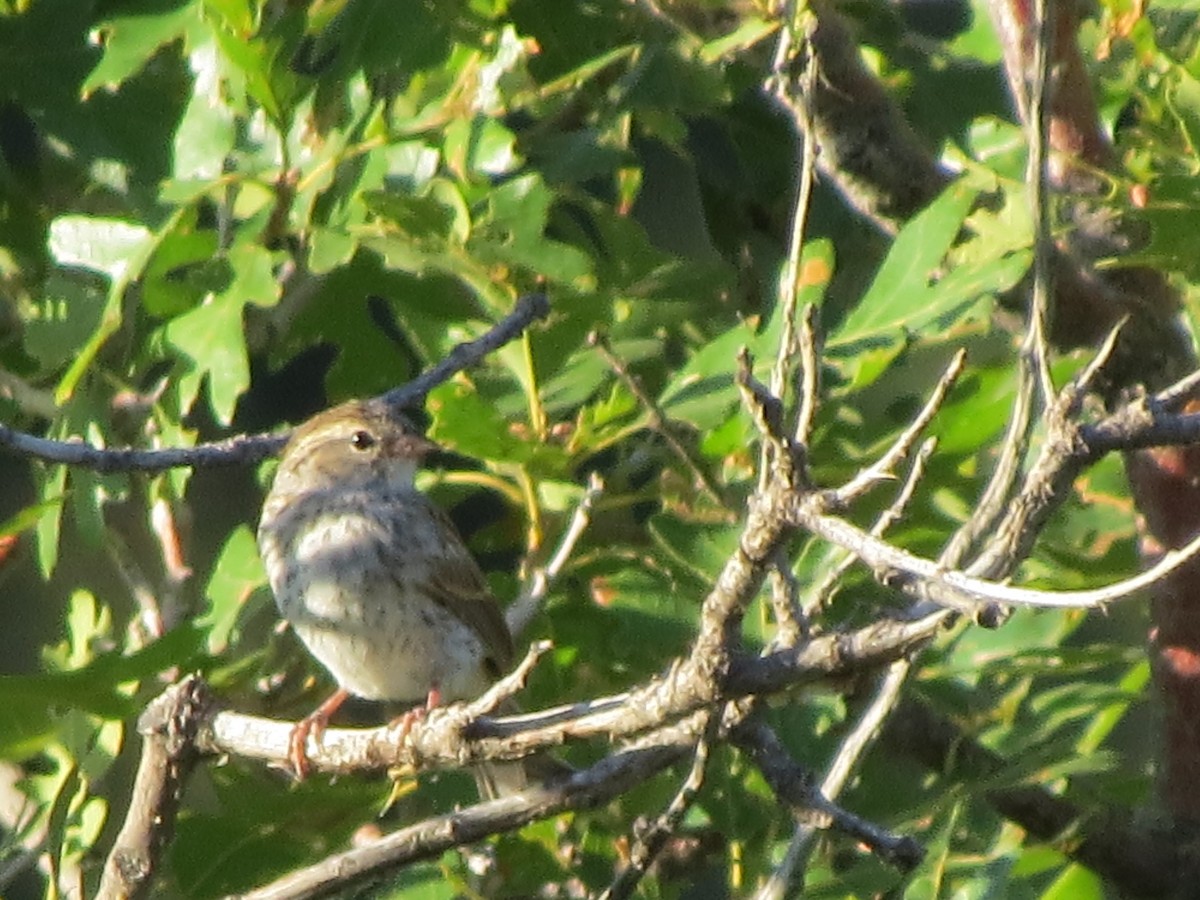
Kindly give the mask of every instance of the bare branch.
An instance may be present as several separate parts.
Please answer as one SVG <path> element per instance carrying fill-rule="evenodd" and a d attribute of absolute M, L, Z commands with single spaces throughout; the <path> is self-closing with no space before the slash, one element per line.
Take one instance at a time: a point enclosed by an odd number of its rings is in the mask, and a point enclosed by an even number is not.
<path fill-rule="evenodd" d="M 541 658 L 553 648 L 553 643 L 548 640 L 540 640 L 531 644 L 525 656 L 513 671 L 498 680 L 478 699 L 467 704 L 465 708 L 466 714 L 472 718 L 492 713 L 498 709 L 507 701 L 523 690 L 531 673 Z"/>
<path fill-rule="evenodd" d="M 1084 398 L 1095 389 L 1101 374 L 1113 359 L 1124 331 L 1129 321 L 1129 316 L 1120 319 L 1109 331 L 1099 349 L 1072 381 L 1072 383 L 1064 387 L 1063 393 L 1070 398 L 1069 412 L 1072 416 L 1078 414 Z"/>
<path fill-rule="evenodd" d="M 822 828 L 833 828 L 861 841 L 884 860 L 905 870 L 913 869 L 924 857 L 924 851 L 911 837 L 895 835 L 841 808 L 815 789 L 809 772 L 793 760 L 786 748 L 772 729 L 758 717 L 751 717 L 732 731 L 731 738 L 751 759 L 759 769 L 777 797 L 790 808 L 798 819 Z"/>
<path fill-rule="evenodd" d="M 1049 143 L 1049 122 L 1048 105 L 1052 88 L 1049 71 L 1054 35 L 1053 21 L 1047 11 L 1047 0 L 1034 0 L 1036 35 L 1032 73 L 1028 84 L 1027 125 L 1030 136 L 1026 181 L 1029 187 L 1035 230 L 1032 301 L 1028 326 L 1033 359 L 1043 402 L 1049 405 L 1056 395 L 1049 367 L 1049 322 L 1053 280 L 1052 266 L 1054 250 L 1049 212 L 1047 154 Z"/>
<path fill-rule="evenodd" d="M 694 803 L 703 785 L 712 742 L 716 739 L 721 723 L 721 716 L 710 713 L 704 713 L 705 724 L 694 749 L 692 764 L 689 773 L 665 811 L 638 836 L 628 863 L 618 874 L 612 883 L 600 896 L 600 900 L 621 900 L 631 895 L 663 848 L 668 838 L 678 830 L 685 816 Z"/>
<path fill-rule="evenodd" d="M 694 735 L 687 727 L 664 731 L 656 744 L 621 751 L 551 787 L 541 786 L 402 828 L 369 845 L 330 856 L 313 866 L 295 871 L 262 888 L 240 895 L 241 900 L 295 900 L 320 896 L 369 883 L 413 861 L 435 857 L 450 848 L 467 844 L 497 833 L 515 830 L 526 824 L 568 810 L 600 805 L 641 783 L 678 759 L 694 740 Z"/>
<path fill-rule="evenodd" d="M 1015 489 L 1024 462 L 1029 451 L 1029 443 L 1034 423 L 1035 369 L 1032 359 L 1032 331 L 1027 336 L 1018 359 L 1017 379 L 1011 415 L 996 465 L 981 496 L 969 518 L 954 533 L 939 557 L 945 566 L 954 567 L 960 565 L 983 535 L 992 531 L 998 518 L 1004 513 L 1010 497 Z"/>
<path fill-rule="evenodd" d="M 141 449 L 96 447 L 80 441 L 57 441 L 36 437 L 0 424 L 0 450 L 45 461 L 104 472 L 125 471 L 156 472 L 178 467 L 203 467 L 253 464 L 278 453 L 287 441 L 287 434 L 263 434 L 236 437 L 188 448 Z M 381 399 L 396 407 L 410 406 L 421 400 L 431 389 L 521 334 L 532 322 L 548 315 L 550 306 L 544 294 L 532 294 L 518 299 L 512 312 L 479 338 L 456 346 L 444 359 L 412 381 L 383 395 Z"/>
<path fill-rule="evenodd" d="M 696 713 L 720 701 L 776 692 L 795 686 L 858 673 L 896 661 L 927 643 L 944 625 L 947 615 L 942 611 L 914 621 L 883 619 L 851 631 L 823 634 L 796 648 L 786 648 L 761 656 L 734 655 L 717 686 L 711 685 L 712 669 L 700 663 L 677 660 L 665 674 L 625 694 L 520 715 L 491 718 L 474 712 L 484 700 L 469 705 L 452 704 L 429 711 L 422 721 L 412 725 L 402 745 L 391 727 L 326 729 L 319 745 L 314 741 L 308 749 L 313 770 L 335 773 L 378 771 L 397 766 L 418 771 L 434 768 L 455 768 L 477 762 L 519 759 L 532 753 L 574 741 L 598 737 L 613 740 L 635 736 Z M 280 765 L 287 764 L 293 723 L 222 710 L 213 714 L 200 730 L 196 741 L 202 752 L 230 755 Z"/>
<path fill-rule="evenodd" d="M 817 329 L 817 307 L 810 305 L 804 310 L 800 331 L 798 350 L 800 359 L 799 372 L 798 399 L 799 409 L 797 413 L 793 436 L 797 444 L 807 448 L 811 435 L 812 426 L 819 403 L 820 387 L 820 364 L 819 341 Z"/>
<path fill-rule="evenodd" d="M 811 33 L 816 23 L 810 11 L 800 13 L 795 3 L 786 3 L 785 14 L 789 20 L 781 29 L 774 61 L 767 86 L 776 96 L 783 107 L 793 110 L 799 136 L 803 141 L 799 186 L 792 212 L 788 249 L 780 284 L 780 301 L 783 329 L 772 371 L 770 384 L 771 392 L 782 399 L 789 382 L 788 373 L 799 351 L 796 330 L 796 319 L 802 256 L 808 212 L 810 207 L 818 149 L 813 127 L 813 104 L 817 81 L 817 57 L 811 46 Z M 804 57 L 804 70 L 797 90 L 793 91 L 786 69 L 801 52 Z"/>
<path fill-rule="evenodd" d="M 841 742 L 820 783 L 820 792 L 831 800 L 836 799 L 887 721 L 899 700 L 901 690 L 912 668 L 910 660 L 905 658 L 896 661 L 889 667 L 868 707 L 859 717 L 852 730 Z M 784 858 L 763 887 L 755 896 L 755 900 L 781 900 L 790 894 L 791 885 L 797 880 L 796 874 L 804 870 L 818 830 L 810 823 L 800 821 L 797 825 Z"/>
<path fill-rule="evenodd" d="M 889 544 L 845 521 L 816 511 L 815 504 L 802 503 L 795 506 L 795 524 L 851 551 L 873 570 L 881 581 L 920 599 L 926 599 L 957 611 L 974 613 L 989 605 L 1012 605 L 1048 608 L 1097 608 L 1135 594 L 1185 563 L 1200 550 L 1200 536 L 1180 550 L 1166 553 L 1156 565 L 1135 576 L 1101 588 L 1071 591 L 1046 591 L 1013 587 L 977 578 L 956 570 L 947 570 L 935 561 L 916 556 Z"/>
<path fill-rule="evenodd" d="M 1200 443 L 1200 413 L 1166 415 L 1155 412 L 1143 399 L 1134 401 L 1098 422 L 1080 426 L 1079 435 L 1088 452 L 1082 461 L 1091 462 L 1109 452 L 1168 446 L 1179 446 Z"/>
<path fill-rule="evenodd" d="M 196 732 L 211 713 L 211 697 L 205 684 L 197 678 L 189 677 L 171 687 L 149 704 L 139 720 L 138 729 L 143 737 L 142 753 L 126 818 L 107 858 L 97 896 L 98 900 L 146 897 L 153 882 L 159 858 L 172 833 L 175 815 L 188 775 L 198 756 Z"/>
<path fill-rule="evenodd" d="M 898 520 L 908 505 L 924 473 L 925 468 L 937 445 L 936 438 L 927 438 L 919 448 L 904 482 L 896 496 L 871 527 L 870 534 L 880 538 Z M 855 563 L 857 558 L 848 552 L 839 563 L 833 567 L 812 592 L 810 601 L 805 610 L 805 615 L 812 616 L 818 608 L 829 600 L 838 582 Z"/>
<path fill-rule="evenodd" d="M 251 465 L 278 453 L 286 443 L 287 434 L 270 434 L 244 435 L 192 447 L 168 448 L 145 450 L 130 448 L 101 448 L 79 441 L 59 441 L 36 437 L 0 424 L 0 450 L 49 462 L 90 469 L 101 472 L 134 471 L 156 472 L 178 467 L 202 467 Z"/>
<path fill-rule="evenodd" d="M 762 495 L 767 491 L 773 479 L 781 479 L 789 489 L 798 481 L 806 486 L 809 482 L 803 455 L 784 432 L 783 422 L 784 412 L 782 401 L 753 375 L 753 357 L 745 346 L 738 353 L 735 383 L 763 439 L 763 447 L 760 455 L 757 494 Z"/>
<path fill-rule="evenodd" d="M 772 608 L 776 623 L 776 632 L 771 643 L 771 647 L 786 646 L 796 646 L 808 633 L 808 621 L 800 602 L 800 588 L 784 550 L 780 546 L 771 559 L 770 581 Z"/>
<path fill-rule="evenodd" d="M 917 441 L 943 405 L 949 392 L 963 371 L 966 355 L 964 350 L 958 350 L 939 379 L 924 407 L 899 436 L 889 449 L 872 465 L 862 470 L 833 493 L 839 504 L 845 505 L 860 497 L 880 482 L 894 478 L 895 467 L 908 456 Z"/>
<path fill-rule="evenodd" d="M 589 476 L 588 484 L 552 557 L 545 566 L 535 568 L 530 575 L 522 592 L 506 609 L 505 616 L 511 634 L 516 638 L 523 634 L 542 605 L 551 588 L 589 524 L 594 507 L 604 490 L 604 481 L 596 471 Z"/>
<path fill-rule="evenodd" d="M 686 465 L 694 480 L 714 502 L 722 506 L 727 504 L 719 488 L 711 478 L 695 455 L 684 445 L 675 432 L 674 428 L 656 402 L 646 393 L 639 380 L 629 369 L 625 362 L 612 349 L 604 335 L 596 330 L 588 334 L 588 344 L 597 351 L 646 412 L 648 424 L 653 431 L 665 440 L 677 457 Z"/>
<path fill-rule="evenodd" d="M 1175 411 L 1194 396 L 1200 385 L 1200 369 L 1197 370 L 1188 375 L 1154 395 L 1153 402 L 1160 406 L 1164 411 Z"/>
<path fill-rule="evenodd" d="M 542 293 L 522 295 L 514 304 L 513 310 L 480 337 L 457 345 L 438 363 L 408 383 L 385 393 L 380 399 L 399 410 L 423 403 L 428 392 L 459 372 L 471 367 L 490 354 L 523 334 L 533 322 L 544 319 L 549 315 L 551 308 L 547 296 Z"/>

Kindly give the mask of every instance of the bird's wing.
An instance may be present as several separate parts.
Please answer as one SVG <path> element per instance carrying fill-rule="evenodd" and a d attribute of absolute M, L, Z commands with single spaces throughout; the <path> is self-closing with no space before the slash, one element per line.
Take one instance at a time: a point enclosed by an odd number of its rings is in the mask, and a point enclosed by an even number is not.
<path fill-rule="evenodd" d="M 435 504 L 418 491 L 403 502 L 414 505 L 414 512 L 438 528 L 440 532 L 424 561 L 428 569 L 427 588 L 431 597 L 478 635 L 487 654 L 497 666 L 496 676 L 509 668 L 513 655 L 512 639 L 499 604 L 491 592 L 482 572 L 448 516 Z"/>

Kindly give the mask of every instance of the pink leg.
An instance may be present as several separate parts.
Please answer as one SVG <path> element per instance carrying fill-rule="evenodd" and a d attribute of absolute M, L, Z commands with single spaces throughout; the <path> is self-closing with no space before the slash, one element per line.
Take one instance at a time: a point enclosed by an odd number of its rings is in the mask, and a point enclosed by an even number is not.
<path fill-rule="evenodd" d="M 409 734 L 413 725 L 424 718 L 427 713 L 441 704 L 441 698 L 440 691 L 437 685 L 432 685 L 429 690 L 424 706 L 415 706 L 392 721 L 390 727 L 400 727 L 400 732 L 397 743 L 402 744 Z"/>
<path fill-rule="evenodd" d="M 304 780 L 309 772 L 309 768 L 306 746 L 310 733 L 319 745 L 330 718 L 350 696 L 347 690 L 340 687 L 309 715 L 299 721 L 292 730 L 289 741 L 289 759 L 298 782 Z"/>

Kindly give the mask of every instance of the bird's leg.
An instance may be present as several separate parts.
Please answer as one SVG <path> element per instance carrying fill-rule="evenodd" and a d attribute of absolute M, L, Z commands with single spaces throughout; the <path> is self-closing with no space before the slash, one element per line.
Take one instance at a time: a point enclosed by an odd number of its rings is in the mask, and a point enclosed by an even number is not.
<path fill-rule="evenodd" d="M 346 689 L 340 687 L 308 715 L 296 723 L 291 733 L 289 743 L 289 758 L 298 781 L 302 781 L 307 777 L 309 765 L 306 747 L 308 736 L 312 735 L 319 746 L 322 741 L 323 735 L 330 718 L 340 707 L 350 695 Z"/>
<path fill-rule="evenodd" d="M 424 718 L 428 712 L 441 705 L 441 696 L 439 686 L 435 684 L 429 688 L 424 706 L 418 705 L 411 708 L 389 723 L 389 727 L 399 727 L 400 731 L 397 741 L 398 746 L 407 739 L 413 725 Z"/>
<path fill-rule="evenodd" d="M 417 704 L 389 723 L 389 729 L 400 728 L 396 741 L 396 747 L 402 746 L 407 739 L 414 723 L 423 719 L 429 711 L 440 705 L 441 697 L 437 684 L 430 686 L 424 706 Z M 407 764 L 389 769 L 389 775 L 392 779 L 392 789 L 384 807 L 385 812 L 399 799 L 416 788 L 416 769 L 412 766 Z"/>

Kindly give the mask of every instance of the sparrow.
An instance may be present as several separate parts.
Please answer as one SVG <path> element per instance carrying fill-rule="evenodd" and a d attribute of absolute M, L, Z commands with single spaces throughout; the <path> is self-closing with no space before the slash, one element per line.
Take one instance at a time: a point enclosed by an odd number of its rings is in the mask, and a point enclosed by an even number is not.
<path fill-rule="evenodd" d="M 513 662 L 513 642 L 500 607 L 483 574 L 447 515 L 414 486 L 415 473 L 428 453 L 438 448 L 407 419 L 380 400 L 355 400 L 321 412 L 297 428 L 286 446 L 262 510 L 256 539 L 279 611 L 308 650 L 332 675 L 338 690 L 293 728 L 289 756 L 297 777 L 304 778 L 308 768 L 306 745 L 310 732 L 319 738 L 330 717 L 348 697 L 418 704 L 412 717 L 443 702 L 473 699 L 484 692 Z M 490 763 L 477 768 L 476 779 L 484 799 L 518 791 L 528 785 L 522 763 Z"/>

